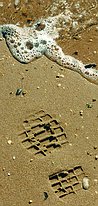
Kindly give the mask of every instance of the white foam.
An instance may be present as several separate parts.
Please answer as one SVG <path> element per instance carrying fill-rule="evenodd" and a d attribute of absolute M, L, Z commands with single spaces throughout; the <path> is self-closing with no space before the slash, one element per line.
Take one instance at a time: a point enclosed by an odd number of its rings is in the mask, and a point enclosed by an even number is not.
<path fill-rule="evenodd" d="M 54 61 L 63 67 L 77 72 L 90 81 L 96 83 L 94 84 L 98 84 L 98 71 L 91 66 L 91 68 L 88 64 L 88 67 L 86 66 L 80 61 L 71 56 L 63 54 L 62 48 L 59 47 L 54 39 L 58 37 L 58 32 L 60 28 L 59 28 L 57 24 L 59 19 L 63 19 L 63 15 L 59 15 L 55 17 L 50 17 L 47 19 L 41 20 L 41 22 L 37 22 L 31 27 L 24 27 L 22 28 L 12 24 L 2 25 L 0 27 L 0 31 L 5 39 L 6 42 L 8 47 L 9 47 L 10 51 L 15 58 L 19 61 L 23 63 L 28 63 L 33 60 L 37 58 L 39 58 L 43 55 L 47 56 L 47 57 L 53 61 Z M 94 65 L 95 64 L 91 64 L 89 65 Z"/>

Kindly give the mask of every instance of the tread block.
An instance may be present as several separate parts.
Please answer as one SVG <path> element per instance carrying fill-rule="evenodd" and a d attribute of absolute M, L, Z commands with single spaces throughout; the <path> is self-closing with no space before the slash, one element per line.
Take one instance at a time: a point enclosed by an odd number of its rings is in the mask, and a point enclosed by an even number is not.
<path fill-rule="evenodd" d="M 66 197 L 65 196 L 73 193 L 74 194 L 81 189 L 82 184 L 82 180 L 84 176 L 84 172 L 81 166 L 77 166 L 71 169 L 61 171 L 56 173 L 49 176 L 49 179 L 52 187 L 54 191 L 58 196 L 60 198 Z"/>
<path fill-rule="evenodd" d="M 68 141 L 65 133 L 63 128 L 56 119 L 53 118 L 50 114 L 46 113 L 42 110 L 32 115 L 30 115 L 23 123 L 23 128 L 24 128 L 22 132 L 20 132 L 19 137 L 20 139 L 21 137 L 21 141 L 25 148 L 30 151 L 35 155 L 40 155 L 40 154 L 45 156 L 49 153 L 67 143 L 68 143 Z"/>

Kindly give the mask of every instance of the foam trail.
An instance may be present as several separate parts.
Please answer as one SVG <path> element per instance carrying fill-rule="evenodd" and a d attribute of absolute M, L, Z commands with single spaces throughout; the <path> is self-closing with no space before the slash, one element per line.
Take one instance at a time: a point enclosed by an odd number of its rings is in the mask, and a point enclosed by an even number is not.
<path fill-rule="evenodd" d="M 96 65 L 97 64 L 90 63 L 92 64 L 88 64 L 86 65 L 82 63 L 82 62 L 75 58 L 69 55 L 65 55 L 63 51 L 62 52 L 62 48 L 57 45 L 55 41 L 54 40 L 51 44 L 49 43 L 47 47 L 47 49 L 45 53 L 46 56 L 53 61 L 54 61 L 64 68 L 67 68 L 76 72 L 78 72 L 78 73 L 89 81 L 93 83 L 98 84 L 98 70 L 95 69 Z"/>
<path fill-rule="evenodd" d="M 34 24 L 34 27 L 24 27 L 22 28 L 12 24 L 7 24 L 5 25 L 1 25 L 0 28 L 0 32 L 4 38 L 11 53 L 17 60 L 23 63 L 28 63 L 33 60 L 37 58 L 39 58 L 43 55 L 47 56 L 47 57 L 61 66 L 77 72 L 85 78 L 91 82 L 98 84 L 98 70 L 95 69 L 96 64 L 90 64 L 86 65 L 84 64 L 80 61 L 71 56 L 67 55 L 64 54 L 61 47 L 59 47 L 54 39 L 56 36 L 55 37 L 51 35 L 51 33 L 47 32 L 47 26 L 39 30 L 39 26 Z M 49 30 L 49 26 L 48 24 L 48 28 Z"/>

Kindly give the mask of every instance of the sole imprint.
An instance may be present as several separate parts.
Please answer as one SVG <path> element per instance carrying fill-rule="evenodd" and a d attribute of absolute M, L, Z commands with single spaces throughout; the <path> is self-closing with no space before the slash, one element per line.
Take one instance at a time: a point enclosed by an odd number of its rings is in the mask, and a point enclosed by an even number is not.
<path fill-rule="evenodd" d="M 59 198 L 63 198 L 67 196 L 68 195 L 73 194 L 71 193 L 76 194 L 82 187 L 82 180 L 85 175 L 83 170 L 81 166 L 75 166 L 74 168 L 66 170 L 61 171 L 51 175 L 49 177 L 50 182 L 51 186 L 56 194 L 57 194 Z"/>
<path fill-rule="evenodd" d="M 61 147 L 65 144 L 69 142 L 68 141 L 65 133 L 63 127 L 60 126 L 59 122 L 50 115 L 51 114 L 46 113 L 42 110 L 32 115 L 30 115 L 23 123 L 23 131 L 18 135 L 24 147 L 28 150 L 34 154 L 32 155 L 38 155 L 45 156 L 50 153 L 54 150 Z"/>

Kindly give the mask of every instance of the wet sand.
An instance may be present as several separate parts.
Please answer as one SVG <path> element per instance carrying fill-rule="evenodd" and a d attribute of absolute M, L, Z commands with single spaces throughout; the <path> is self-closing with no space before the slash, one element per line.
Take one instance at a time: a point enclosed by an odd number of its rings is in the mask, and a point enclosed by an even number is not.
<path fill-rule="evenodd" d="M 87 206 L 98 205 L 98 136 L 98 86 L 90 83 L 78 74 L 74 72 L 64 69 L 45 57 L 39 59 L 26 65 L 20 63 L 13 58 L 8 49 L 4 41 L 0 41 L 0 117 L 0 155 L 1 159 L 0 180 L 0 206 L 25 206 L 29 205 L 38 206 L 42 205 L 49 206 L 55 205 L 56 206 L 72 205 Z M 92 26 L 85 31 L 81 33 L 81 38 L 77 39 L 61 39 L 57 41 L 62 47 L 65 53 L 72 55 L 86 63 L 93 62 L 98 65 L 98 30 L 96 30 L 96 26 Z M 82 186 L 82 181 L 85 176 L 87 176 L 89 180 L 89 187 L 86 191 Z M 20 95 L 16 95 L 16 91 L 20 88 L 24 91 Z M 17 13 L 17 19 L 21 16 Z M 24 22 L 27 17 L 23 17 Z M 1 23 L 5 23 L 1 19 Z M 30 141 L 32 137 L 34 141 Z"/>

